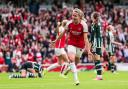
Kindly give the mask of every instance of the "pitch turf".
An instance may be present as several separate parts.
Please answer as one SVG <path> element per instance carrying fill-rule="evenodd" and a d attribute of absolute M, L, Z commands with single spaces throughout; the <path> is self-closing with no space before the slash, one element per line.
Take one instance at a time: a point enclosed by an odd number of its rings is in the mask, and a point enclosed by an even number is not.
<path fill-rule="evenodd" d="M 31 79 L 25 78 L 27 79 L 9 79 L 8 76 L 9 74 L 4 73 L 0 74 L 0 89 L 128 89 L 128 72 L 117 72 L 120 74 L 112 74 L 109 72 L 105 72 L 104 75 L 104 80 L 100 81 L 92 80 L 95 78 L 95 74 L 94 71 L 88 71 L 84 72 L 79 72 L 79 76 L 80 82 L 81 82 L 79 86 L 75 86 L 73 83 L 73 80 L 72 73 L 69 74 L 67 79 L 62 79 L 64 78 L 59 77 L 59 73 L 52 73 L 54 72 L 47 73 L 45 77 L 40 79 L 41 78 L 35 78 Z"/>

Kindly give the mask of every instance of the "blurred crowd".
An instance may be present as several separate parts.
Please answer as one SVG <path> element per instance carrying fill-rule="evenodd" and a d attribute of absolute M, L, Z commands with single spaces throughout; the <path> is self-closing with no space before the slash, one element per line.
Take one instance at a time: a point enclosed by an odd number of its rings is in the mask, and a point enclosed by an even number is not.
<path fill-rule="evenodd" d="M 57 61 L 57 57 L 54 54 L 54 49 L 50 47 L 49 48 L 50 41 L 55 39 L 56 35 L 56 32 L 55 32 L 57 24 L 57 21 L 60 21 L 64 19 L 70 19 L 72 8 L 77 7 L 82 9 L 85 15 L 89 29 L 90 32 L 91 20 L 91 13 L 95 11 L 97 11 L 101 14 L 101 18 L 100 18 L 102 25 L 103 34 L 102 34 L 104 39 L 105 35 L 106 27 L 110 24 L 111 24 L 115 27 L 114 32 L 114 36 L 116 41 L 121 43 L 124 45 L 120 47 L 116 46 L 115 47 L 115 54 L 117 58 L 117 62 L 128 62 L 128 9 L 125 7 L 117 7 L 110 2 L 104 2 L 100 1 L 96 2 L 90 1 L 89 3 L 85 3 L 84 0 L 79 0 L 81 1 L 76 4 L 72 5 L 70 5 L 65 2 L 63 2 L 63 7 L 60 7 L 60 5 L 53 4 L 51 10 L 44 9 L 40 10 L 38 14 L 31 13 L 27 7 L 22 8 L 14 7 L 12 6 L 14 5 L 7 5 L 3 8 L 0 8 L 0 66 L 4 66 L 4 68 L 8 68 L 7 70 L 11 72 L 12 71 L 18 71 L 18 69 L 23 62 L 28 61 L 36 61 L 39 63 L 44 64 L 49 63 L 53 63 Z M 82 61 L 84 63 L 89 62 L 87 57 L 84 54 L 81 59 L 81 63 Z M 103 55 L 104 59 L 102 60 L 105 60 L 106 56 L 104 51 Z"/>

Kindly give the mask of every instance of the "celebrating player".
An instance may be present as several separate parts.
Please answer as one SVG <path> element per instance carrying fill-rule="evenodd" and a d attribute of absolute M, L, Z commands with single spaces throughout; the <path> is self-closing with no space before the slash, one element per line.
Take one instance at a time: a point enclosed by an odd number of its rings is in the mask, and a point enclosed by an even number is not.
<path fill-rule="evenodd" d="M 90 48 L 87 35 L 88 33 L 88 27 L 84 20 L 83 13 L 80 9 L 76 8 L 75 8 L 72 13 L 72 20 L 71 20 L 67 23 L 65 27 L 65 31 L 62 33 L 60 35 L 56 40 L 52 42 L 52 45 L 54 45 L 67 31 L 68 35 L 68 41 L 67 52 L 70 62 L 70 66 L 74 76 L 75 85 L 79 85 L 80 82 L 79 81 L 77 73 L 77 69 L 75 63 L 75 58 L 78 57 L 78 58 L 82 55 L 84 47 L 85 49 L 86 47 L 86 49 L 89 55 L 90 53 L 91 55 Z"/>
<path fill-rule="evenodd" d="M 48 71 L 52 70 L 53 69 L 62 65 L 63 64 L 64 64 L 61 69 L 61 73 L 62 71 L 63 73 L 63 69 L 64 71 L 68 65 L 69 62 L 68 57 L 65 50 L 65 46 L 66 34 L 64 34 L 62 38 L 59 40 L 57 40 L 54 47 L 55 47 L 55 54 L 58 58 L 59 59 L 57 63 L 55 63 L 50 66 L 45 70 L 44 69 L 44 74 Z M 67 20 L 63 20 L 62 22 L 58 22 L 57 33 L 57 38 L 63 31 L 64 33 L 64 27 L 66 24 Z M 62 72 L 61 75 L 62 77 L 66 77 L 63 75 L 62 76 Z"/>

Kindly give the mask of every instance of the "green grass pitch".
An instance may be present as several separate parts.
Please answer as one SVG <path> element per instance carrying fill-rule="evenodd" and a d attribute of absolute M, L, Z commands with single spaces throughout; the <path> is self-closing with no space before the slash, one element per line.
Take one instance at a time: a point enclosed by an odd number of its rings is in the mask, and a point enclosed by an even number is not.
<path fill-rule="evenodd" d="M 80 85 L 78 86 L 76 86 L 74 85 L 72 73 L 69 74 L 67 79 L 61 78 L 59 75 L 59 73 L 51 72 L 47 73 L 45 77 L 43 78 L 37 78 L 29 79 L 31 78 L 21 79 L 9 79 L 8 76 L 10 74 L 5 73 L 1 73 L 0 76 L 0 89 L 128 89 L 128 72 L 117 72 L 120 74 L 113 74 L 109 72 L 105 72 L 103 76 L 104 78 L 104 80 L 100 81 L 92 80 L 94 79 L 96 74 L 95 75 L 94 71 L 87 71 L 85 72 L 79 72 Z"/>

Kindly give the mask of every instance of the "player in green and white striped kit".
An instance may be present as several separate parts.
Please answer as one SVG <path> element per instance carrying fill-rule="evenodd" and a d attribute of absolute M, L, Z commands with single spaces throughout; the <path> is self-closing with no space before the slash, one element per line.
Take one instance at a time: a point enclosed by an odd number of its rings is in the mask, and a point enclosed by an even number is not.
<path fill-rule="evenodd" d="M 114 45 L 118 45 L 121 46 L 121 43 L 115 42 L 113 33 L 114 29 L 115 28 L 111 25 L 110 24 L 107 28 L 106 35 L 106 43 L 105 47 L 107 51 L 109 57 L 108 62 L 108 69 L 111 70 L 112 73 L 114 73 L 116 69 L 115 60 L 116 62 L 116 57 L 114 55 Z"/>
<path fill-rule="evenodd" d="M 26 62 L 22 64 L 20 69 L 21 73 L 22 74 L 12 74 L 8 77 L 11 78 L 36 78 L 37 77 L 36 73 L 39 75 L 37 76 L 41 78 L 42 76 L 42 66 L 39 64 L 35 62 Z"/>
<path fill-rule="evenodd" d="M 92 19 L 93 23 L 92 21 L 91 32 L 91 42 L 93 57 L 93 59 L 95 63 L 95 68 L 97 72 L 97 75 L 96 80 L 102 80 L 102 68 L 100 58 L 102 54 L 102 49 L 101 51 L 102 47 L 102 39 L 101 28 L 101 24 L 99 22 L 99 14 L 96 12 L 95 11 L 92 15 Z"/>

